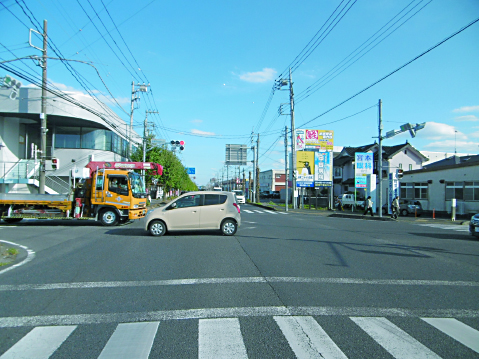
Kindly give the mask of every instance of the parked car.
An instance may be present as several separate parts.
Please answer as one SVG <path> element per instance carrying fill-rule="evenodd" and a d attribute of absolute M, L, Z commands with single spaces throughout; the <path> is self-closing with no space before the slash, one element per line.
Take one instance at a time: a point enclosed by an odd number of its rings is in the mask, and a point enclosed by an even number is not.
<path fill-rule="evenodd" d="M 261 199 L 264 199 L 271 198 L 271 192 L 269 191 L 261 191 L 259 196 L 260 196 Z"/>
<path fill-rule="evenodd" d="M 240 204 L 245 204 L 245 196 L 243 190 L 233 190 L 233 193 L 236 195 L 237 201 Z"/>
<path fill-rule="evenodd" d="M 185 194 L 163 206 L 149 212 L 145 218 L 145 230 L 154 236 L 163 236 L 167 231 L 184 230 L 198 230 L 217 229 L 227 236 L 234 235 L 241 223 L 241 219 L 240 208 L 236 202 L 235 194 L 231 192 L 207 191 L 198 191 Z"/>
<path fill-rule="evenodd" d="M 409 200 L 401 199 L 400 201 L 399 199 L 400 208 L 399 212 L 401 216 L 415 215 L 420 216 L 423 214 L 423 210 L 422 206 L 420 202 L 415 200 Z M 388 212 L 388 206 L 390 206 L 391 205 L 384 204 L 382 207 L 382 212 L 385 216 Z"/>
<path fill-rule="evenodd" d="M 474 236 L 479 237 L 479 214 L 475 214 L 477 215 L 472 216 L 469 224 L 469 229 L 470 235 Z"/>
<path fill-rule="evenodd" d="M 280 191 L 273 191 L 272 194 L 272 198 L 275 199 L 280 199 Z"/>

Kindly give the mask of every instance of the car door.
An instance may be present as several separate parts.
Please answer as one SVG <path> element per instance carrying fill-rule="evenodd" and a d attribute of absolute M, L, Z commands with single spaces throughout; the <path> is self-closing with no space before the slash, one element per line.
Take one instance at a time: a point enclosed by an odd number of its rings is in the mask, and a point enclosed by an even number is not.
<path fill-rule="evenodd" d="M 186 195 L 179 198 L 168 208 L 166 210 L 164 214 L 168 229 L 173 230 L 179 230 L 198 229 L 200 221 L 201 195 Z"/>
<path fill-rule="evenodd" d="M 200 213 L 200 227 L 203 229 L 219 229 L 222 220 L 226 217 L 227 209 L 226 210 L 227 202 L 227 195 L 221 194 L 205 194 L 204 202 L 204 206 L 202 206 Z"/>

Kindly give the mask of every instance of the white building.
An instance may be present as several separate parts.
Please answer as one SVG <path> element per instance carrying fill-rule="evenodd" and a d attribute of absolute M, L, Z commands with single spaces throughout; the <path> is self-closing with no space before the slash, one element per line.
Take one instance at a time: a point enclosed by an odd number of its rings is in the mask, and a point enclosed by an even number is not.
<path fill-rule="evenodd" d="M 126 161 L 128 153 L 128 143 L 127 139 L 128 125 L 107 106 L 96 102 L 91 97 L 78 93 L 62 92 L 60 97 L 47 92 L 47 144 L 46 155 L 47 159 L 58 158 L 60 163 L 59 170 L 46 172 L 46 192 L 53 193 L 62 192 L 69 188 L 68 179 L 72 169 L 85 167 L 93 155 L 95 161 Z M 34 159 L 40 157 L 39 153 L 35 154 L 35 149 L 40 149 L 40 138 L 41 88 L 20 88 L 17 98 L 10 99 L 11 89 L 0 88 L 0 192 L 23 192 L 34 193 L 38 192 L 39 161 Z M 134 133 L 135 147 L 141 142 L 141 138 Z"/>

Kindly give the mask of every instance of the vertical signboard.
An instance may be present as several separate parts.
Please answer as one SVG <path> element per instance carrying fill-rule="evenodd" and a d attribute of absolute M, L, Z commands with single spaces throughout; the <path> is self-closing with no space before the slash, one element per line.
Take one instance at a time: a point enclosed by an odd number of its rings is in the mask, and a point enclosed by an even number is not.
<path fill-rule="evenodd" d="M 297 183 L 297 187 L 313 187 L 314 185 L 315 167 L 314 152 L 310 151 L 298 151 L 297 154 L 297 161 L 296 168 L 297 174 L 296 179 Z"/>
<path fill-rule="evenodd" d="M 314 152 L 315 156 L 315 174 L 314 178 L 315 182 L 315 186 L 316 188 L 324 186 L 332 186 L 333 176 L 333 152 Z"/>
<path fill-rule="evenodd" d="M 367 175 L 373 174 L 373 153 L 363 153 L 355 152 L 355 188 L 367 188 Z"/>
<path fill-rule="evenodd" d="M 399 196 L 399 182 L 396 173 L 389 173 L 389 178 L 388 176 L 389 181 L 388 196 L 387 202 L 388 214 L 392 214 L 391 205 L 393 201 L 393 199 L 397 196 Z"/>
<path fill-rule="evenodd" d="M 373 203 L 373 212 L 376 213 L 377 211 L 377 200 L 376 179 L 376 175 L 374 174 L 368 174 L 366 178 L 367 178 L 367 186 L 366 191 L 367 189 L 366 197 L 371 196 L 371 199 Z M 378 210 L 381 211 L 381 210 L 382 209 Z"/>

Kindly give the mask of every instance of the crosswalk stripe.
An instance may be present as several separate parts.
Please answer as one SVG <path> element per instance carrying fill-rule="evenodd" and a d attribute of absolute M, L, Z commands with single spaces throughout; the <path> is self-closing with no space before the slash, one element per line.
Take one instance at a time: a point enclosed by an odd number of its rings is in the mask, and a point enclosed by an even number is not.
<path fill-rule="evenodd" d="M 0 357 L 0 358 L 11 359 L 45 359 L 52 355 L 55 351 L 67 338 L 75 329 L 78 326 L 49 326 L 45 327 L 36 327 L 31 331 Z"/>
<path fill-rule="evenodd" d="M 478 331 L 459 321 L 455 319 L 445 318 L 422 318 L 422 320 L 428 323 L 464 345 L 477 352 L 479 352 L 479 331 Z"/>
<path fill-rule="evenodd" d="M 277 212 L 269 210 L 264 210 L 265 212 L 273 214 L 277 214 Z"/>
<path fill-rule="evenodd" d="M 259 213 L 261 213 L 262 215 L 263 211 L 255 210 L 254 210 L 254 212 Z"/>
<path fill-rule="evenodd" d="M 337 359 L 347 359 L 345 355 L 332 340 L 316 321 L 310 316 L 275 316 L 274 318 L 295 354 L 297 358 L 304 359 L 330 358 Z"/>
<path fill-rule="evenodd" d="M 447 230 L 464 231 L 469 231 L 468 227 L 467 226 L 453 225 L 432 224 L 419 224 L 417 225 L 428 227 L 443 229 Z"/>
<path fill-rule="evenodd" d="M 140 322 L 138 323 L 127 323 L 119 324 L 99 356 L 99 359 L 147 359 L 149 355 L 160 322 Z"/>
<path fill-rule="evenodd" d="M 243 212 L 250 213 L 251 214 L 255 212 L 248 210 L 247 210 L 242 210 Z"/>
<path fill-rule="evenodd" d="M 240 328 L 239 318 L 222 318 L 218 319 L 199 319 L 198 356 L 201 359 L 244 359 L 248 358 Z"/>
<path fill-rule="evenodd" d="M 424 359 L 428 358 L 437 359 L 440 357 L 402 330 L 385 318 L 379 317 L 371 317 L 367 318 L 355 317 L 350 318 L 358 325 L 371 337 L 391 354 L 394 358 L 407 359 L 413 358 L 418 359 Z"/>

